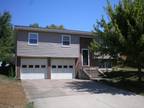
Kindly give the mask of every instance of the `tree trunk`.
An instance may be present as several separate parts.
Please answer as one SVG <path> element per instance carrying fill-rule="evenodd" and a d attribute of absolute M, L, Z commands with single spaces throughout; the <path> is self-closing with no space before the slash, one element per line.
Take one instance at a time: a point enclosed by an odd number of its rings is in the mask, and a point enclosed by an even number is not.
<path fill-rule="evenodd" d="M 138 81 L 140 81 L 141 83 L 142 79 L 142 73 L 141 68 L 141 64 L 139 64 L 138 67 Z"/>

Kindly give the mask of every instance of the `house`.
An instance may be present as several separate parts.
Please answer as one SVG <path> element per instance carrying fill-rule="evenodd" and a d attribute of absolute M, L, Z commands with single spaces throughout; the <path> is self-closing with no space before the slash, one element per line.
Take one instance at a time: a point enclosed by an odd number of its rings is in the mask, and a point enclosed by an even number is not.
<path fill-rule="evenodd" d="M 92 35 L 91 32 L 87 32 L 74 30 L 58 30 L 43 28 L 34 28 L 27 26 L 15 26 L 16 40 L 17 45 L 16 46 L 16 77 L 19 79 L 70 79 L 75 78 L 77 74 L 77 70 L 83 67 L 84 67 L 96 66 L 95 59 L 94 61 L 93 53 L 90 52 L 88 48 L 90 43 L 92 39 Z"/>

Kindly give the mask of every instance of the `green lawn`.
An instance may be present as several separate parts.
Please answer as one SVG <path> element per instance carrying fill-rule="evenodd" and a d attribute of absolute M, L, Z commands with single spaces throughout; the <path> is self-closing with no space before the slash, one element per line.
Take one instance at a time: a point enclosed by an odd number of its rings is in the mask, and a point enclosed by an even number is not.
<path fill-rule="evenodd" d="M 27 108 L 34 108 L 33 102 L 31 102 L 27 104 L 26 107 Z"/>
<path fill-rule="evenodd" d="M 137 94 L 144 95 L 144 70 L 143 73 L 143 77 L 141 82 L 138 81 L 137 72 L 137 70 L 136 69 L 128 68 L 130 69 L 126 68 L 127 69 L 122 68 L 124 69 L 120 69 L 116 71 L 113 71 L 105 74 L 107 75 L 103 78 L 109 79 L 107 80 L 102 80 L 100 81 L 109 85 L 115 86 L 115 87 L 131 91 Z"/>
<path fill-rule="evenodd" d="M 113 70 L 118 71 L 137 71 L 138 69 L 137 68 L 129 67 L 113 67 Z M 142 70 L 144 73 L 144 68 Z"/>

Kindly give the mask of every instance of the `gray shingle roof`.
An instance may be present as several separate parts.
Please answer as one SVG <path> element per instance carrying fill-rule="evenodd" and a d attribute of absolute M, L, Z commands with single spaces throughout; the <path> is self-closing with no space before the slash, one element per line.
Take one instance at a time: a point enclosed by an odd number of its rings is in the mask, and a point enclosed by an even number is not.
<path fill-rule="evenodd" d="M 16 30 L 22 30 L 31 31 L 35 31 L 39 32 L 37 31 L 48 32 L 61 33 L 75 34 L 82 35 L 92 36 L 92 32 L 83 31 L 75 30 L 71 30 L 65 29 L 63 30 L 51 29 L 41 27 L 37 28 L 29 27 L 30 26 L 25 26 L 15 25 L 14 28 Z"/>

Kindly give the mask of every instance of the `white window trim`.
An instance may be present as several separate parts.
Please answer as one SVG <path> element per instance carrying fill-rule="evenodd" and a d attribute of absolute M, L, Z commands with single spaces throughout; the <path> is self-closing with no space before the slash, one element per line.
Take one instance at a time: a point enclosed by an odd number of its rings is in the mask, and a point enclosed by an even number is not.
<path fill-rule="evenodd" d="M 89 53 L 89 49 L 85 48 L 80 49 L 82 50 L 81 58 L 82 66 L 90 66 L 90 58 Z M 87 50 L 88 52 L 88 65 L 83 65 L 83 50 Z"/>
<path fill-rule="evenodd" d="M 34 32 L 29 32 L 28 35 L 28 45 L 38 45 L 39 39 L 39 37 L 38 33 Z M 33 44 L 29 42 L 30 38 L 30 34 L 36 34 L 37 36 L 37 44 Z"/>
<path fill-rule="evenodd" d="M 71 43 L 71 35 L 62 35 L 61 38 L 61 43 L 62 47 L 70 47 Z M 63 45 L 63 37 L 66 37 L 64 36 L 69 37 L 69 45 Z"/>

